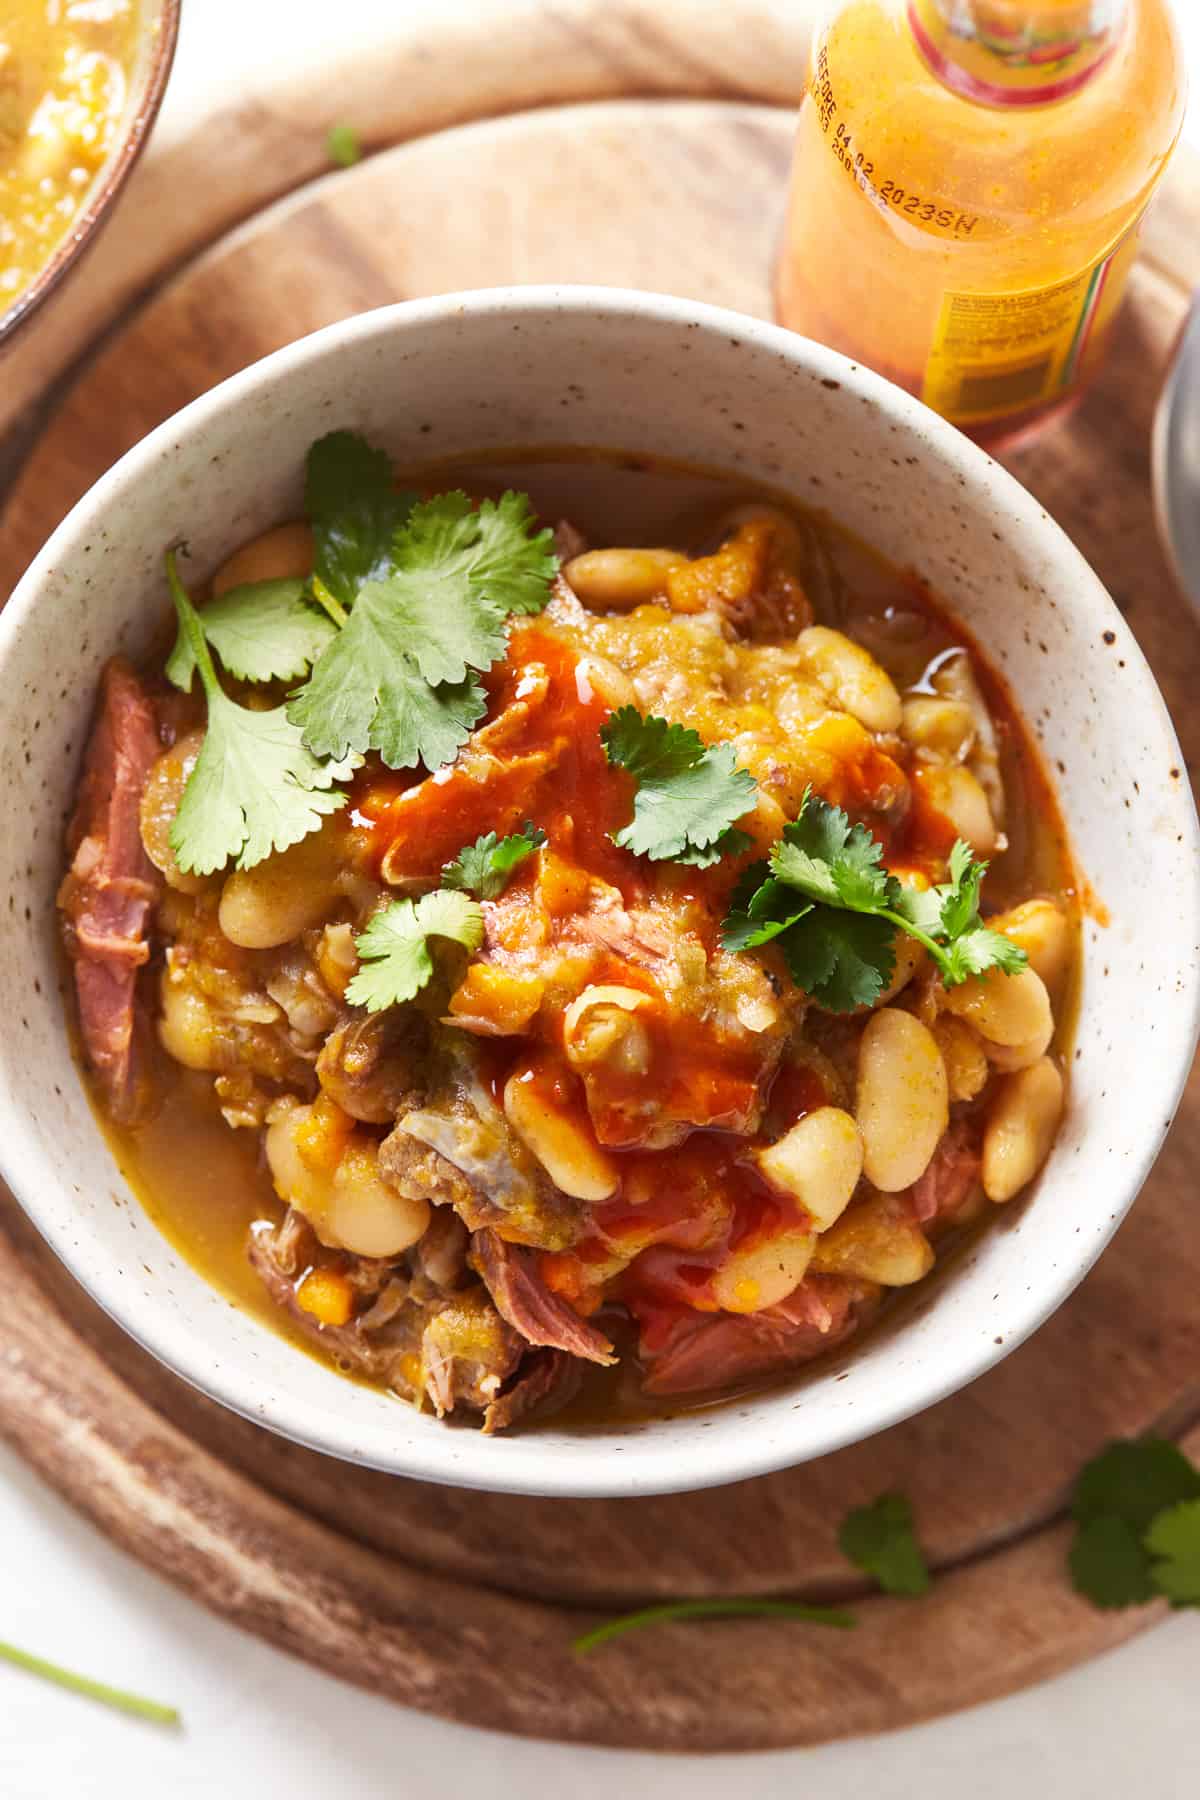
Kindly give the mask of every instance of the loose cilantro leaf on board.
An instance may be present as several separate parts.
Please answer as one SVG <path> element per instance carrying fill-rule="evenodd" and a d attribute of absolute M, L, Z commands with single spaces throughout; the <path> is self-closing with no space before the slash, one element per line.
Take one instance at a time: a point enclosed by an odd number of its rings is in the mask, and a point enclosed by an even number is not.
<path fill-rule="evenodd" d="M 1155 1597 L 1157 1581 L 1148 1546 L 1160 1520 L 1200 1503 L 1200 1474 L 1174 1443 L 1158 1438 L 1112 1443 L 1085 1467 L 1077 1484 L 1072 1509 L 1079 1528 L 1068 1559 L 1075 1589 L 1101 1608 L 1111 1608 L 1142 1604 Z"/>
<path fill-rule="evenodd" d="M 609 763 L 626 769 L 637 782 L 633 821 L 613 835 L 617 845 L 653 860 L 687 859 L 715 848 L 732 825 L 753 803 L 757 785 L 749 772 L 737 767 L 732 746 L 707 747 L 696 732 L 656 716 L 644 716 L 631 704 L 616 710 L 600 732 Z M 744 834 L 738 834 L 739 847 L 745 848 Z"/>
<path fill-rule="evenodd" d="M 546 833 L 527 821 L 519 833 L 499 839 L 495 832 L 489 832 L 461 851 L 455 860 L 445 865 L 442 871 L 443 886 L 450 889 L 471 891 L 482 900 L 493 900 L 503 892 L 513 872 L 546 842 Z"/>
<path fill-rule="evenodd" d="M 416 496 L 396 491 L 391 463 L 385 452 L 370 445 L 360 435 L 347 431 L 335 431 L 316 441 L 309 450 L 306 468 L 305 507 L 314 535 L 314 593 L 338 624 L 366 580 L 389 569 L 393 536 L 411 511 Z"/>
<path fill-rule="evenodd" d="M 1072 1504 L 1073 1517 L 1082 1524 L 1102 1515 L 1115 1515 L 1126 1520 L 1140 1536 L 1145 1533 L 1158 1514 L 1181 1503 L 1200 1498 L 1200 1473 L 1173 1441 L 1147 1438 L 1113 1443 L 1086 1465 L 1078 1480 Z"/>
<path fill-rule="evenodd" d="M 326 146 L 330 161 L 339 167 L 346 168 L 353 166 L 361 159 L 361 147 L 357 133 L 353 127 L 345 123 L 340 123 L 332 126 L 327 133 Z"/>
<path fill-rule="evenodd" d="M 355 593 L 338 634 L 318 660 L 309 681 L 292 700 L 288 713 L 315 754 L 338 757 L 375 748 L 392 769 L 422 764 L 434 771 L 451 759 L 485 711 L 485 696 L 477 677 L 504 651 L 506 619 L 511 612 L 536 613 L 546 604 L 556 564 L 546 530 L 530 535 L 531 511 L 526 496 L 509 493 L 474 510 L 464 493 L 450 493 L 414 506 L 384 551 L 375 544 L 376 511 L 364 536 L 330 525 L 330 541 L 339 543 L 342 578 L 364 568 L 371 544 L 379 553 Z M 336 483 L 323 464 L 322 495 L 331 501 Z M 365 472 L 364 445 L 352 453 Z"/>
<path fill-rule="evenodd" d="M 346 999 L 374 1013 L 412 999 L 431 979 L 434 967 L 429 940 L 435 938 L 451 940 L 472 953 L 483 941 L 484 923 L 481 905 L 462 893 L 441 888 L 418 899 L 393 902 L 377 912 L 355 940 L 361 966 L 346 988 Z"/>
<path fill-rule="evenodd" d="M 839 1532 L 838 1542 L 842 1553 L 858 1567 L 874 1577 L 886 1593 L 914 1596 L 925 1593 L 931 1584 L 930 1574 L 915 1534 L 911 1504 L 904 1495 L 889 1492 L 869 1505 L 852 1510 L 846 1517 Z"/>
<path fill-rule="evenodd" d="M 274 852 L 288 848 L 319 827 L 321 819 L 345 805 L 345 794 L 331 791 L 334 783 L 350 774 L 349 765 L 319 761 L 304 744 L 299 730 L 289 722 L 283 707 L 257 712 L 241 707 L 225 693 L 216 674 L 199 617 L 178 575 L 174 550 L 166 558 L 168 581 L 182 631 L 186 636 L 205 691 L 208 713 L 205 740 L 189 777 L 168 840 L 183 871 L 208 875 L 233 858 L 239 868 L 248 868 Z"/>
<path fill-rule="evenodd" d="M 237 679 L 255 682 L 286 681 L 303 676 L 337 632 L 333 622 L 310 602 L 307 582 L 296 577 L 245 584 L 229 590 L 200 609 L 197 615 L 206 639 L 217 652 L 226 670 Z M 185 692 L 191 689 L 196 666 L 188 635 L 181 625 L 166 670 L 168 678 Z"/>
<path fill-rule="evenodd" d="M 1200 1606 L 1200 1498 L 1181 1503 L 1160 1513 L 1149 1529 L 1144 1540 L 1147 1549 L 1154 1559 L 1151 1576 L 1155 1590 L 1169 1599 L 1174 1607 Z"/>
<path fill-rule="evenodd" d="M 787 826 L 767 865 L 757 865 L 757 886 L 740 883 L 721 931 L 725 948 L 741 952 L 776 941 L 796 984 L 827 1010 L 846 1011 L 874 1003 L 893 974 L 895 931 L 904 931 L 924 944 L 948 986 L 995 967 L 1014 974 L 1027 965 L 1024 951 L 982 923 L 978 912 L 980 887 L 987 865 L 976 860 L 966 843 L 956 842 L 949 860 L 949 881 L 936 888 L 919 891 L 904 886 L 882 865 L 882 847 L 865 828 L 807 790 L 796 819 Z"/>
<path fill-rule="evenodd" d="M 664 1603 L 614 1618 L 574 1639 L 572 1647 L 577 1656 L 587 1655 L 612 1640 L 631 1632 L 677 1622 L 718 1618 L 754 1618 L 787 1619 L 843 1630 L 855 1628 L 857 1621 L 852 1613 L 837 1608 L 780 1600 L 745 1598 L 716 1598 Z"/>
<path fill-rule="evenodd" d="M 1154 1597 L 1149 1558 L 1140 1536 L 1127 1520 L 1115 1514 L 1101 1514 L 1080 1525 L 1070 1551 L 1068 1561 L 1073 1587 L 1099 1609 L 1110 1610 L 1146 1603 Z"/>

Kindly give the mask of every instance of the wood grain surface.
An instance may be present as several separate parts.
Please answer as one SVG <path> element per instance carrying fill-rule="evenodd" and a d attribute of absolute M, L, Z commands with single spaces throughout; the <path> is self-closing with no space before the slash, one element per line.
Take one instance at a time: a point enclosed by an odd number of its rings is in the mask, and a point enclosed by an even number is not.
<path fill-rule="evenodd" d="M 1200 1415 L 1200 1224 L 1187 1201 L 1200 1132 L 1195 1088 L 1140 1204 L 1094 1275 L 1033 1341 L 964 1393 L 886 1435 L 805 1468 L 717 1492 L 626 1502 L 545 1502 L 434 1489 L 335 1464 L 234 1418 L 168 1376 L 89 1305 L 13 1211 L 0 1212 L 0 1285 L 11 1298 L 0 1326 L 0 1430 L 47 1478 L 137 1556 L 228 1616 L 326 1668 L 405 1702 L 504 1729 L 614 1744 L 696 1749 L 778 1746 L 891 1727 L 1005 1692 L 1107 1648 L 1155 1614 L 1100 1615 L 1075 1600 L 1064 1579 L 1062 1505 L 1077 1467 L 1109 1437 L 1153 1428 L 1183 1433 Z M 126 446 L 195 393 L 297 334 L 381 301 L 509 280 L 601 280 L 664 290 L 768 313 L 768 277 L 792 129 L 789 113 L 755 104 L 655 100 L 544 110 L 420 139 L 299 192 L 190 265 L 101 347 L 51 419 L 0 520 L 0 592 L 70 503 Z M 1162 563 L 1149 506 L 1148 432 L 1154 397 L 1187 297 L 1172 254 L 1194 254 L 1200 181 L 1182 164 L 1155 227 L 1106 373 L 1073 419 L 1011 462 L 1096 564 L 1144 642 L 1195 757 L 1200 718 L 1188 705 L 1200 671 L 1200 644 Z M 861 1596 L 859 1631 L 845 1635 L 767 1623 L 705 1625 L 647 1635 L 577 1665 L 568 1649 L 590 1606 L 683 1594 L 859 1592 L 833 1540 L 845 1508 L 893 1486 L 910 1493 L 941 1582 L 919 1606 Z"/>

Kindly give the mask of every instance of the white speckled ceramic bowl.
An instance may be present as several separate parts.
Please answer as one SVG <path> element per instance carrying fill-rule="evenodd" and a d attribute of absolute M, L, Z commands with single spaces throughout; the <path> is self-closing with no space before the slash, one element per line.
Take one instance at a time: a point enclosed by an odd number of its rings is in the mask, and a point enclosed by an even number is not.
<path fill-rule="evenodd" d="M 27 1212 L 79 1281 L 139 1342 L 187 1380 L 252 1420 L 337 1456 L 425 1480 L 551 1495 L 633 1495 L 719 1484 L 816 1457 L 926 1408 L 986 1370 L 1037 1328 L 1087 1272 L 1133 1201 L 1164 1140 L 1196 1042 L 1200 867 L 1195 813 L 1170 720 L 1137 645 L 1094 574 L 1037 503 L 977 448 L 899 390 L 813 343 L 736 314 L 629 292 L 570 288 L 491 291 L 376 311 L 306 338 L 223 384 L 139 443 L 75 508 L 33 565 L 0 620 L 0 754 L 7 776 L 0 881 L 9 908 L 0 959 L 8 1026 L 0 1042 L 0 1166 Z M 302 457 L 312 438 L 346 424 L 387 442 L 404 462 L 496 447 L 577 444 L 676 457 L 766 481 L 822 506 L 897 563 L 912 565 L 950 601 L 1008 676 L 1052 763 L 1078 854 L 1112 922 L 1087 925 L 1086 972 L 1069 1116 L 1041 1182 L 890 1327 L 814 1367 L 789 1387 L 705 1413 L 585 1436 L 553 1429 L 500 1440 L 449 1427 L 336 1375 L 231 1306 L 170 1248 L 126 1189 L 90 1111 L 67 1043 L 55 955 L 54 896 L 62 865 L 62 833 L 103 659 L 118 648 L 138 656 L 163 620 L 162 548 L 185 532 L 201 564 L 213 564 L 249 535 L 299 510 Z"/>

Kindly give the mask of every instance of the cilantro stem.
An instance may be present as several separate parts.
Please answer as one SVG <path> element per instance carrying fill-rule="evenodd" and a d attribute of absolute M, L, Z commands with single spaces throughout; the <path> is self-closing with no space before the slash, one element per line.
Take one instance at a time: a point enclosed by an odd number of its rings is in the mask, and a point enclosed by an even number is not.
<path fill-rule="evenodd" d="M 947 974 L 950 970 L 950 963 L 944 949 L 936 941 L 913 923 L 890 909 L 878 909 L 877 916 L 892 924 L 918 941 L 927 949 L 942 972 Z"/>
<path fill-rule="evenodd" d="M 165 561 L 168 584 L 180 623 L 199 671 L 206 695 L 211 703 L 215 696 L 226 697 L 216 674 L 203 628 L 194 605 L 183 584 L 177 569 L 178 546 L 172 546 L 166 553 Z"/>
<path fill-rule="evenodd" d="M 117 1711 L 167 1726 L 179 1726 L 182 1721 L 178 1710 L 82 1676 L 0 1641 L 0 1660 L 67 1690 L 99 1702 Z"/>
<path fill-rule="evenodd" d="M 313 597 L 329 616 L 335 625 L 340 628 L 346 624 L 349 615 L 337 600 L 319 576 L 314 574 L 311 580 L 311 588 Z"/>
<path fill-rule="evenodd" d="M 575 1655 L 582 1656 L 625 1633 L 673 1622 L 715 1617 L 774 1617 L 792 1619 L 844 1630 L 855 1628 L 857 1621 L 853 1614 L 835 1608 L 771 1599 L 723 1599 L 715 1598 L 668 1603 L 651 1607 L 612 1619 L 575 1639 L 572 1646 Z"/>

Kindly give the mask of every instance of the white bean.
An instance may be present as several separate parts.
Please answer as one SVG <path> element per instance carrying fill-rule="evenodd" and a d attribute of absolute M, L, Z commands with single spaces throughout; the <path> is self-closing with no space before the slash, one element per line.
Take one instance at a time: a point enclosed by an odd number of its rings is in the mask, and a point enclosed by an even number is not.
<path fill-rule="evenodd" d="M 905 1204 L 889 1194 L 878 1193 L 859 1203 L 816 1241 L 811 1264 L 812 1272 L 844 1275 L 890 1287 L 908 1286 L 922 1279 L 934 1265 L 934 1252 Z"/>
<path fill-rule="evenodd" d="M 284 1108 L 268 1127 L 265 1137 L 265 1154 L 278 1195 L 305 1215 L 323 1244 L 369 1257 L 389 1257 L 399 1254 L 421 1238 L 430 1220 L 429 1202 L 402 1195 L 379 1174 L 377 1144 L 363 1134 L 353 1132 L 333 1169 L 313 1167 L 302 1157 L 297 1135 L 312 1111 L 303 1104 Z"/>
<path fill-rule="evenodd" d="M 865 1146 L 864 1170 L 872 1185 L 885 1192 L 895 1192 L 914 1184 L 926 1169 L 948 1124 L 948 1085 L 945 1065 L 933 1034 L 911 1014 L 895 1008 L 883 1008 L 868 1019 L 859 1047 L 856 1113 Z"/>
<path fill-rule="evenodd" d="M 978 855 L 989 855 L 996 849 L 999 838 L 986 793 L 975 775 L 967 768 L 958 764 L 924 766 L 915 772 L 914 781 L 926 803 L 950 823 L 958 837 L 963 838 Z"/>
<path fill-rule="evenodd" d="M 202 995 L 188 983 L 175 979 L 169 965 L 164 972 L 161 989 L 161 1016 L 159 1022 L 159 1036 L 166 1053 L 186 1068 L 203 1071 L 217 1071 L 223 1066 L 220 1023 Z"/>
<path fill-rule="evenodd" d="M 996 969 L 945 989 L 944 1008 L 967 1022 L 990 1043 L 1006 1047 L 1027 1046 L 1039 1039 L 1042 1053 L 1053 1036 L 1054 1023 L 1049 997 L 1045 984 L 1033 968 L 1028 967 L 1013 976 Z"/>
<path fill-rule="evenodd" d="M 293 522 L 276 527 L 254 538 L 234 552 L 216 572 L 211 583 L 214 598 L 235 587 L 254 582 L 307 576 L 312 570 L 314 558 L 312 533 L 309 526 L 301 522 Z"/>
<path fill-rule="evenodd" d="M 965 755 L 973 739 L 974 727 L 970 708 L 962 701 L 927 695 L 914 695 L 903 701 L 902 734 L 914 748 L 932 760 L 955 763 Z"/>
<path fill-rule="evenodd" d="M 724 1310 L 740 1314 L 756 1313 L 779 1303 L 794 1291 L 807 1272 L 815 1240 L 811 1233 L 797 1230 L 779 1235 L 750 1249 L 735 1252 L 714 1276 L 712 1284 L 713 1296 Z"/>
<path fill-rule="evenodd" d="M 564 565 L 563 574 L 579 600 L 592 611 L 624 611 L 666 597 L 666 577 L 671 571 L 684 565 L 688 560 L 681 552 L 656 548 L 609 548 L 584 552 Z"/>
<path fill-rule="evenodd" d="M 303 931 L 322 922 L 339 896 L 335 885 L 344 846 L 344 829 L 339 818 L 331 818 L 318 830 L 285 851 L 275 853 L 248 870 L 235 870 L 225 880 L 218 911 L 220 929 L 231 942 L 249 949 L 273 948 L 291 941 Z"/>
<path fill-rule="evenodd" d="M 902 708 L 899 695 L 889 676 L 867 651 L 840 632 L 821 626 L 809 626 L 797 636 L 796 645 L 803 668 L 838 705 L 873 732 L 896 732 L 902 723 Z"/>
<path fill-rule="evenodd" d="M 520 1071 L 510 1077 L 505 1086 L 503 1100 L 505 1114 L 510 1124 L 562 1193 L 593 1204 L 613 1196 L 619 1183 L 619 1174 L 615 1160 L 600 1147 L 589 1127 L 556 1103 L 546 1091 L 546 1084 L 536 1078 L 537 1071 Z"/>
<path fill-rule="evenodd" d="M 976 1097 L 985 1086 L 990 1074 L 989 1058 L 980 1039 L 965 1022 L 950 1014 L 944 1014 L 935 1020 L 932 1029 L 946 1066 L 949 1097 L 952 1102 L 968 1101 Z"/>
<path fill-rule="evenodd" d="M 1028 1068 L 1002 1078 L 992 1101 L 983 1137 L 982 1182 L 987 1197 L 998 1204 L 1009 1201 L 1033 1179 L 1050 1153 L 1062 1116 L 1064 1105 L 1064 1083 L 1059 1069 L 1048 1056 Z"/>
<path fill-rule="evenodd" d="M 862 1136 L 852 1116 L 838 1108 L 822 1107 L 800 1119 L 782 1138 L 754 1155 L 760 1171 L 770 1184 L 798 1201 L 811 1216 L 815 1229 L 820 1232 L 831 1226 L 847 1207 L 862 1174 L 864 1155 Z"/>
<path fill-rule="evenodd" d="M 1074 936 L 1071 923 L 1063 907 L 1053 899 L 1041 898 L 1028 901 L 988 920 L 989 925 L 1002 933 L 1026 952 L 1029 963 L 1050 991 L 1059 989 L 1069 969 L 1074 949 Z"/>

